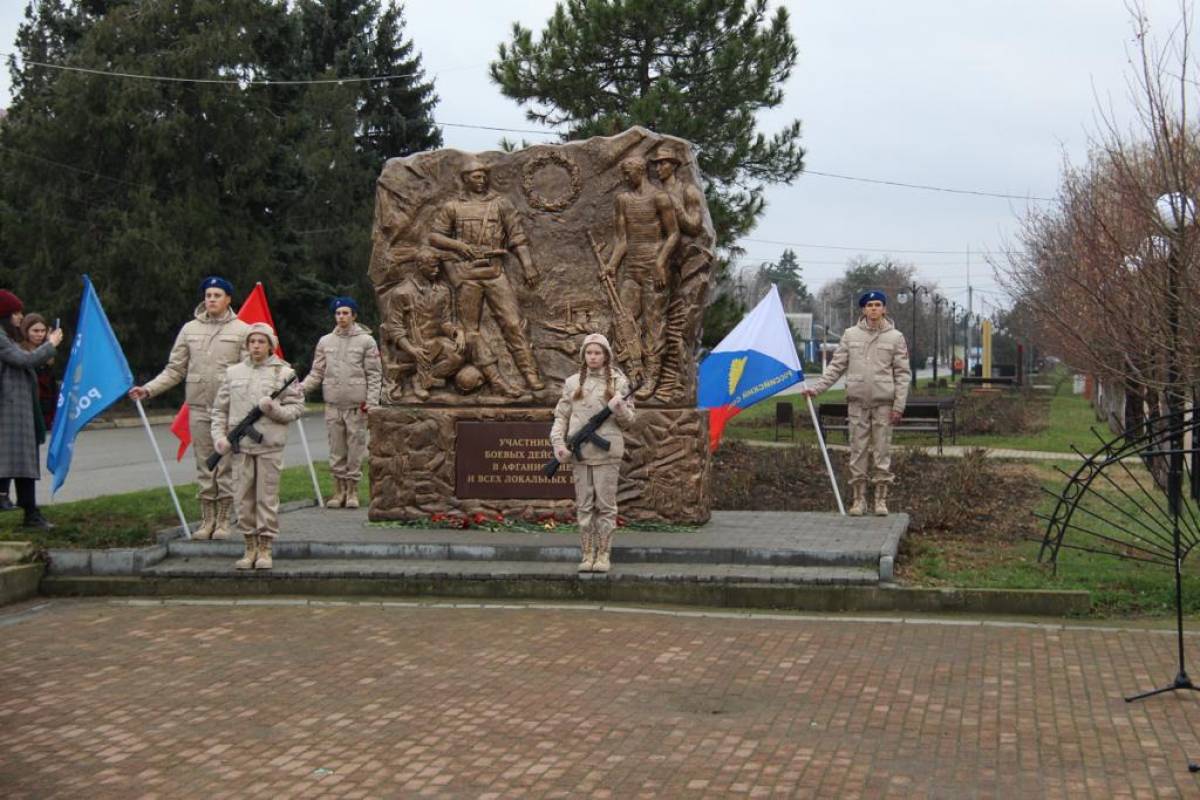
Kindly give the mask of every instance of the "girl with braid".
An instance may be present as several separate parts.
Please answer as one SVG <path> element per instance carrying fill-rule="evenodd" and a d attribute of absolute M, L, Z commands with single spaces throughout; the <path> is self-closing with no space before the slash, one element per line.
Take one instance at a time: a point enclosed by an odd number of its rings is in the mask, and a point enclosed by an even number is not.
<path fill-rule="evenodd" d="M 630 389 L 626 376 L 613 365 L 612 350 L 606 337 L 595 332 L 584 339 L 579 373 L 568 376 L 555 409 L 550 439 L 559 463 L 568 463 L 574 456 L 566 445 L 569 438 L 606 406 L 614 412 L 596 432 L 612 444 L 608 452 L 589 442 L 581 446 L 582 459 L 575 459 L 572 471 L 576 491 L 577 517 L 581 539 L 581 560 L 578 571 L 608 573 L 610 566 L 611 543 L 617 516 L 617 488 L 620 465 L 624 452 L 623 428 L 631 425 L 636 417 L 632 400 L 624 400 Z"/>

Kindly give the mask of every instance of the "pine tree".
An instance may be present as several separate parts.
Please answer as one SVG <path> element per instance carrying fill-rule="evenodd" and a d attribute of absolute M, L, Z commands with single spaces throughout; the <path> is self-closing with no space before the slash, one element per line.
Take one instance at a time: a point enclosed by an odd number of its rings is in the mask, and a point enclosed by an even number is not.
<path fill-rule="evenodd" d="M 802 270 L 795 252 L 786 248 L 777 262 L 770 262 L 762 264 L 759 270 L 756 281 L 759 296 L 765 293 L 773 283 L 779 291 L 784 308 L 788 311 L 795 311 L 799 305 L 809 299 L 808 289 L 802 278 Z"/>
<path fill-rule="evenodd" d="M 200 278 L 213 272 L 231 278 L 243 298 L 257 280 L 266 284 L 285 348 L 292 359 L 306 364 L 316 337 L 330 327 L 325 302 L 334 291 L 353 291 L 365 302 L 371 287 L 365 279 L 375 181 L 384 158 L 441 142 L 430 116 L 437 97 L 419 75 L 419 57 L 403 39 L 400 10 L 373 2 L 311 2 L 300 8 L 275 0 L 87 0 L 32 0 L 16 43 L 22 57 L 9 60 L 16 94 L 0 136 L 0 285 L 14 287 L 34 308 L 70 320 L 79 298 L 79 273 L 91 273 L 135 371 L 141 376 L 160 367 L 173 335 L 196 301 Z M 242 81 L 231 84 L 126 79 L 38 67 L 34 61 L 138 74 Z M 409 74 L 413 77 L 379 84 L 253 85 L 249 81 Z M 308 27 L 314 12 L 330 10 L 330 28 Z"/>
<path fill-rule="evenodd" d="M 803 149 L 799 146 L 800 124 L 795 120 L 769 138 L 758 132 L 754 115 L 782 103 L 782 88 L 798 56 L 785 7 L 768 17 L 766 0 L 566 0 L 560 3 L 536 42 L 530 30 L 514 23 L 511 41 L 499 46 L 499 57 L 490 67 L 491 76 L 506 96 L 530 106 L 526 114 L 531 121 L 565 127 L 566 138 L 614 134 L 636 123 L 695 143 L 719 246 L 727 247 L 750 230 L 762 212 L 764 183 L 791 182 L 803 169 Z"/>

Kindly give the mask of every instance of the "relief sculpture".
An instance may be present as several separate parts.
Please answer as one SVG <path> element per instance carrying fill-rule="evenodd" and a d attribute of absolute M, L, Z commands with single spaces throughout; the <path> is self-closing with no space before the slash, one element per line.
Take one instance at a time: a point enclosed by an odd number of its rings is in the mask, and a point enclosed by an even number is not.
<path fill-rule="evenodd" d="M 694 155 L 686 142 L 636 127 L 616 136 L 530 147 L 515 152 L 470 154 L 445 149 L 389 160 L 379 177 L 370 271 L 381 313 L 385 380 L 384 407 L 372 414 L 372 519 L 399 519 L 448 510 L 535 514 L 560 507 L 555 500 L 523 498 L 476 500 L 454 496 L 455 425 L 477 420 L 548 421 L 564 379 L 577 369 L 578 346 L 587 333 L 602 332 L 615 344 L 616 360 L 631 379 L 641 381 L 637 403 L 653 415 L 637 435 L 636 467 L 622 481 L 622 507 L 631 518 L 696 521 L 708 515 L 708 452 L 678 439 L 703 434 L 704 418 L 695 407 L 697 346 L 710 283 L 714 236 Z"/>

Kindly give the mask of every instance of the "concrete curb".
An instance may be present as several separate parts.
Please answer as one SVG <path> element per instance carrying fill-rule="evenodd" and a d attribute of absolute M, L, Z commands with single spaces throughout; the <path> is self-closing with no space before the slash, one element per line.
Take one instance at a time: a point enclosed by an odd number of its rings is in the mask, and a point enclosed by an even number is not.
<path fill-rule="evenodd" d="M 190 578 L 184 577 L 45 577 L 40 585 L 43 595 L 69 597 L 427 597 L 502 600 L 555 600 L 829 612 L 910 612 L 997 615 L 1075 616 L 1090 612 L 1090 593 L 1081 591 L 932 588 L 909 588 L 890 586 L 811 586 L 706 582 L 659 583 L 609 580 L 598 577 L 550 579 L 514 578 L 453 578 L 432 576 L 324 579 L 253 574 L 244 576 Z"/>
<path fill-rule="evenodd" d="M 44 574 L 45 565 L 41 563 L 32 563 L 0 567 L 0 606 L 18 602 L 37 595 L 39 590 L 39 586 Z"/>
<path fill-rule="evenodd" d="M 341 542 L 291 541 L 285 539 L 275 542 L 274 551 L 276 559 L 378 559 L 434 561 L 513 562 L 579 562 L 580 548 L 572 543 L 555 544 L 469 543 L 446 541 L 406 542 Z M 803 548 L 713 547 L 670 547 L 616 543 L 612 549 L 615 562 L 631 564 L 669 563 L 674 564 L 747 565 L 789 567 L 859 567 L 876 569 L 880 560 L 880 553 L 866 550 L 833 553 L 812 551 Z M 175 540 L 168 544 L 169 556 L 182 558 L 237 557 L 242 554 L 242 543 L 231 541 L 187 541 Z M 894 557 L 894 549 L 883 552 Z"/>
<path fill-rule="evenodd" d="M 46 574 L 52 576 L 139 576 L 144 569 L 156 565 L 169 555 L 171 542 L 185 541 L 183 529 L 179 526 L 156 532 L 157 544 L 139 548 L 110 548 L 88 549 L 50 548 L 46 550 Z M 213 554 L 241 553 L 242 543 L 232 540 L 196 542 L 196 546 L 206 546 L 213 550 Z M 312 499 L 280 504 L 280 514 L 317 505 Z M 194 528 L 199 522 L 189 520 L 189 527 Z"/>

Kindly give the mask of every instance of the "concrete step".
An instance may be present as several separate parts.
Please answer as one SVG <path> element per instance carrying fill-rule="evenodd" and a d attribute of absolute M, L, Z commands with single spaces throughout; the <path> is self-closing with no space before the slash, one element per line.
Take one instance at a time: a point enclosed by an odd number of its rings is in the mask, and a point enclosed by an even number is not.
<path fill-rule="evenodd" d="M 772 566 L 748 564 L 668 563 L 614 563 L 609 574 L 578 574 L 575 561 L 502 561 L 415 559 L 276 558 L 271 571 L 238 571 L 233 568 L 234 557 L 181 557 L 175 556 L 143 570 L 142 576 L 149 578 L 211 578 L 322 579 L 387 579 L 410 578 L 485 581 L 493 580 L 616 581 L 672 583 L 759 583 L 801 585 L 878 585 L 879 569 L 833 566 Z"/>
<path fill-rule="evenodd" d="M 573 569 L 580 556 L 579 547 L 572 543 L 468 542 L 431 538 L 425 541 L 371 542 L 337 542 L 281 540 L 275 544 L 275 553 L 278 560 L 404 561 L 463 562 L 554 564 Z M 723 565 L 771 567 L 858 568 L 878 571 L 881 554 L 879 548 L 858 547 L 845 543 L 838 549 L 773 544 L 769 546 L 671 546 L 614 543 L 613 561 L 628 565 Z M 241 541 L 223 541 L 172 541 L 168 547 L 169 557 L 187 559 L 238 558 L 244 550 Z"/>

